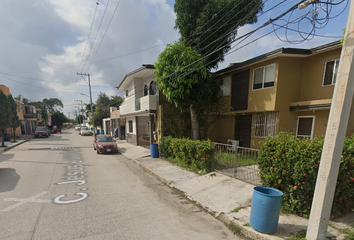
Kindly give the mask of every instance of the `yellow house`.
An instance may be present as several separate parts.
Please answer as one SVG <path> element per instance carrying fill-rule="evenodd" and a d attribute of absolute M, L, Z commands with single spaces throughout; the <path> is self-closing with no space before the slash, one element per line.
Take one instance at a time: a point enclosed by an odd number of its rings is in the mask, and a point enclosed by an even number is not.
<path fill-rule="evenodd" d="M 338 42 L 334 42 L 311 49 L 281 48 L 276 50 L 243 62 L 232 64 L 228 67 L 217 72 L 220 88 L 218 105 L 217 103 L 216 124 L 211 139 L 217 142 L 226 143 L 229 139 L 238 140 L 240 146 L 255 148 L 259 148 L 260 142 L 270 135 L 274 136 L 281 131 L 293 132 L 296 136 L 310 138 L 325 134 L 339 62 L 342 45 Z M 347 135 L 354 133 L 354 121 L 349 121 Z"/>

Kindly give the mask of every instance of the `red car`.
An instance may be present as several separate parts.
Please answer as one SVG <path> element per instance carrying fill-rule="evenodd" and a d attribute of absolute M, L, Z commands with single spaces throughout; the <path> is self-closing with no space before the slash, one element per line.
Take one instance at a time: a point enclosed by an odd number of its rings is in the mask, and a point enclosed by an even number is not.
<path fill-rule="evenodd" d="M 118 147 L 115 141 L 111 136 L 107 135 L 96 135 L 94 140 L 93 147 L 95 151 L 96 149 L 97 154 L 106 153 L 118 153 Z"/>
<path fill-rule="evenodd" d="M 50 134 L 48 129 L 47 128 L 43 126 L 40 126 L 36 128 L 34 135 L 35 138 L 39 137 L 43 137 L 48 138 L 49 134 Z"/>

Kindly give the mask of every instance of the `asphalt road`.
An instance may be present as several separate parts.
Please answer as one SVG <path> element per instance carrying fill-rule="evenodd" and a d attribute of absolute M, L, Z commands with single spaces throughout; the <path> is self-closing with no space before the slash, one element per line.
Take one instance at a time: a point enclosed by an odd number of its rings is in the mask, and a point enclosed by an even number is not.
<path fill-rule="evenodd" d="M 75 130 L 69 129 L 42 139 L 34 139 L 5 152 L 0 155 L 0 239 L 12 240 L 57 239 L 161 239 L 165 240 L 172 239 L 241 239 L 234 235 L 219 221 L 185 198 L 181 193 L 169 188 L 150 175 L 146 173 L 130 160 L 119 154 L 109 155 L 97 155 L 92 146 L 93 137 L 81 136 Z"/>

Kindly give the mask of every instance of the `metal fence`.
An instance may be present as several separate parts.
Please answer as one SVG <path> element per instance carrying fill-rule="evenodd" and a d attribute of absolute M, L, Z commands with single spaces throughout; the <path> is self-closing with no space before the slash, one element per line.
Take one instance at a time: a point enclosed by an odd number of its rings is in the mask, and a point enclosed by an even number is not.
<path fill-rule="evenodd" d="M 229 176 L 236 178 L 254 185 L 260 185 L 259 170 L 257 163 L 258 154 L 259 150 L 231 145 L 219 143 L 213 143 L 214 153 L 214 169 L 217 171 Z"/>

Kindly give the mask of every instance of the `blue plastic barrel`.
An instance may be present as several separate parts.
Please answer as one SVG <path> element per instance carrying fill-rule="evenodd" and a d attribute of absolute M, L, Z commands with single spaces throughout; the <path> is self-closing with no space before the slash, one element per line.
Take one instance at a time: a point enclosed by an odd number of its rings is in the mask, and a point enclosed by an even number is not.
<path fill-rule="evenodd" d="M 283 192 L 275 188 L 258 186 L 254 188 L 252 200 L 251 213 L 250 220 L 250 224 L 252 228 L 259 232 L 270 234 L 271 233 L 275 233 L 277 229 L 280 212 L 281 209 Z"/>
<path fill-rule="evenodd" d="M 158 145 L 157 143 L 154 143 L 150 145 L 151 155 L 152 158 L 159 158 Z"/>
<path fill-rule="evenodd" d="M 101 130 L 101 134 L 104 135 L 104 130 Z"/>
<path fill-rule="evenodd" d="M 97 134 L 100 134 L 100 130 L 98 128 L 96 131 Z"/>

